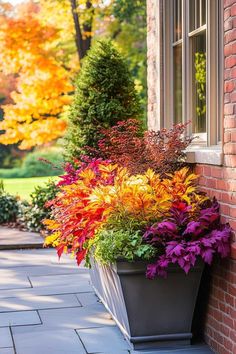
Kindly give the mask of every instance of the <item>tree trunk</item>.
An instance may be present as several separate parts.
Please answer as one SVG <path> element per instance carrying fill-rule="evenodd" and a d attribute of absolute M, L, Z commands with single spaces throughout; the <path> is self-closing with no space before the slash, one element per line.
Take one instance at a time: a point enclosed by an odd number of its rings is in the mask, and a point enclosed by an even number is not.
<path fill-rule="evenodd" d="M 75 35 L 76 33 L 75 39 L 78 56 L 80 61 L 83 59 L 91 45 L 91 35 L 86 37 L 84 40 L 80 25 L 79 16 L 77 10 L 77 0 L 70 0 L 71 4 L 71 8 L 74 22 L 75 30 Z M 83 31 L 86 32 L 90 32 L 91 34 L 92 28 L 92 18 L 90 22 L 83 25 Z M 92 4 L 93 3 L 89 0 L 86 3 L 86 7 L 90 12 L 91 10 Z M 93 16 L 94 15 L 90 16 L 93 17 Z"/>
<path fill-rule="evenodd" d="M 84 24 L 83 27 L 83 31 L 86 33 L 91 33 L 92 31 L 92 25 L 94 12 L 94 8 L 92 8 L 92 2 L 89 0 L 86 3 L 86 9 L 89 11 L 91 11 L 91 16 L 90 21 Z M 87 35 L 83 41 L 83 48 L 85 53 L 90 49 L 92 36 L 90 35 Z"/>

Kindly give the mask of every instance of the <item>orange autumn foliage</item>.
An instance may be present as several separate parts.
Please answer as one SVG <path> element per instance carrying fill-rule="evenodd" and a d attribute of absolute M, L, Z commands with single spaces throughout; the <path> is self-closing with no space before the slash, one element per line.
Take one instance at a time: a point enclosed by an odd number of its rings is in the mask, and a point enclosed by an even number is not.
<path fill-rule="evenodd" d="M 0 13 L 0 71 L 6 75 L 11 74 L 17 75 L 16 90 L 11 95 L 14 102 L 3 106 L 4 112 L 4 121 L 0 123 L 0 130 L 5 131 L 0 137 L 0 143 L 9 144 L 20 143 L 20 148 L 26 149 L 49 142 L 63 135 L 66 128 L 66 121 L 60 118 L 62 114 L 71 100 L 70 94 L 73 88 L 70 82 L 70 71 L 64 67 L 55 45 L 60 35 L 60 31 L 55 27 L 40 23 L 38 16 L 38 6 L 32 7 L 32 3 L 29 3 L 28 11 L 26 6 L 17 11 L 11 8 L 3 9 Z"/>

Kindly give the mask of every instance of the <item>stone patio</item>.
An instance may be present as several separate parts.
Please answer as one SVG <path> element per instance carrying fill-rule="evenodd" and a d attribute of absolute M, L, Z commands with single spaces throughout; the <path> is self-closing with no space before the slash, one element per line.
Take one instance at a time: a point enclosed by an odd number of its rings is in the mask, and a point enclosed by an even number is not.
<path fill-rule="evenodd" d="M 132 351 L 111 317 L 94 293 L 89 279 L 88 270 L 82 267 L 78 268 L 74 260 L 64 255 L 59 263 L 55 250 L 49 249 L 33 250 L 0 250 L 0 354 L 136 354 L 140 353 L 151 354 L 161 353 L 166 354 L 208 354 L 213 353 L 205 346 L 196 346 L 175 350 L 161 350 L 149 352 Z"/>

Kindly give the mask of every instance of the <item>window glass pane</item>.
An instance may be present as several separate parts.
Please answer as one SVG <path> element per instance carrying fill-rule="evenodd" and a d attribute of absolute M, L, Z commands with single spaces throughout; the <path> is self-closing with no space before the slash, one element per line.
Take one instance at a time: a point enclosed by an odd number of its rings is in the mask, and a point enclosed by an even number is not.
<path fill-rule="evenodd" d="M 182 38 L 182 0 L 174 0 L 174 37 L 174 42 L 176 42 Z"/>
<path fill-rule="evenodd" d="M 202 0 L 202 25 L 206 24 L 206 0 Z"/>
<path fill-rule="evenodd" d="M 182 44 L 179 44 L 173 48 L 174 54 L 173 52 L 174 58 L 174 107 L 174 123 L 176 124 L 182 122 Z"/>
<path fill-rule="evenodd" d="M 190 12 L 190 21 L 189 25 L 190 29 L 190 32 L 200 27 L 200 4 L 201 0 L 189 0 Z"/>
<path fill-rule="evenodd" d="M 182 0 L 178 0 L 178 6 L 179 10 L 178 11 L 179 15 L 178 24 L 178 29 L 179 39 L 182 39 Z"/>
<path fill-rule="evenodd" d="M 204 32 L 192 38 L 193 56 L 193 125 L 195 133 L 199 133 L 206 132 L 206 35 L 205 30 Z"/>
<path fill-rule="evenodd" d="M 190 0 L 189 3 L 189 10 L 190 12 L 189 23 L 190 21 L 189 26 L 190 32 L 194 30 L 195 28 L 195 0 Z"/>

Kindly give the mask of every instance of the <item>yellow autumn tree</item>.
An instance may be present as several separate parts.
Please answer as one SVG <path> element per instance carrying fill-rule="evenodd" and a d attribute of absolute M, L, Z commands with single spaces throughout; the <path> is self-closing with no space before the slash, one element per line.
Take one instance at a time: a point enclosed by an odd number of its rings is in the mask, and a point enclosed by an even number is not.
<path fill-rule="evenodd" d="M 0 129 L 4 131 L 0 138 L 0 142 L 4 144 L 20 143 L 20 148 L 27 149 L 33 146 L 43 144 L 63 136 L 66 126 L 66 122 L 60 117 L 64 110 L 71 100 L 70 94 L 73 90 L 70 80 L 70 72 L 63 62 L 64 58 L 62 49 L 58 47 L 54 44 L 60 41 L 60 29 L 55 26 L 48 24 L 41 23 L 38 17 L 39 8 L 31 2 L 28 7 L 18 9 L 11 7 L 3 8 L 0 17 L 0 71 L 6 74 L 15 74 L 17 78 L 16 90 L 12 92 L 12 98 L 14 103 L 3 106 L 4 112 L 4 121 L 0 123 Z"/>

